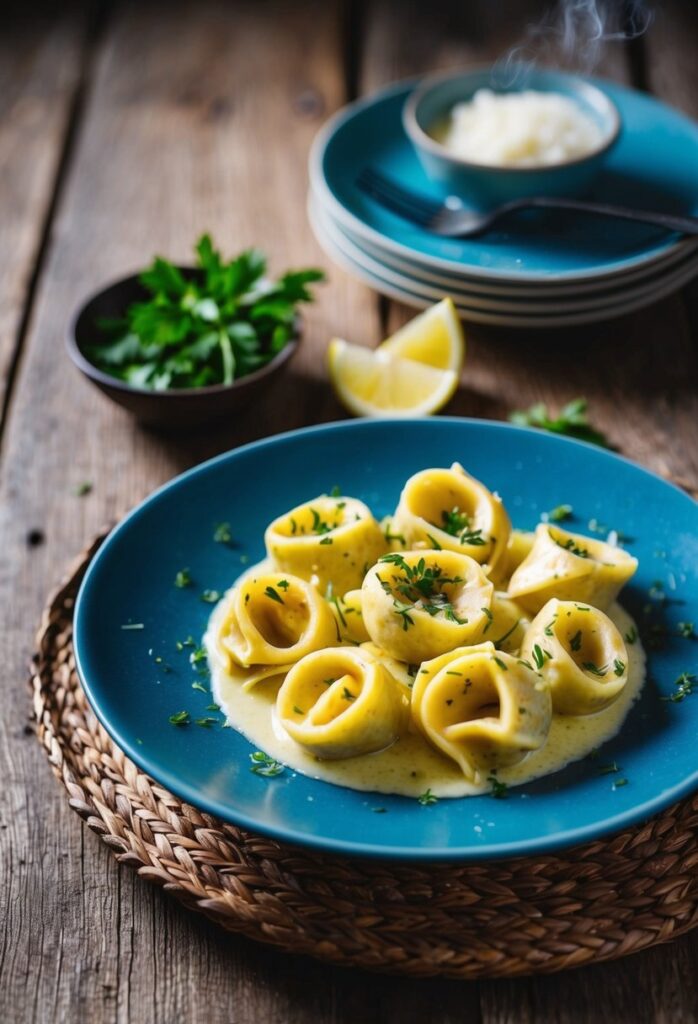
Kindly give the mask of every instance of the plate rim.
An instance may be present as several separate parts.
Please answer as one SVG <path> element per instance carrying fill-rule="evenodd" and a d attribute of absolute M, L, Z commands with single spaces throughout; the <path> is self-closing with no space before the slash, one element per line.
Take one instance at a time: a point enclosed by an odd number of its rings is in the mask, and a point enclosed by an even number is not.
<path fill-rule="evenodd" d="M 545 328 L 556 329 L 613 320 L 651 305 L 676 291 L 695 277 L 695 270 L 692 266 L 684 277 L 664 281 L 656 290 L 648 289 L 634 300 L 622 302 L 612 307 L 597 308 L 580 312 L 520 315 L 513 313 L 499 313 L 474 309 L 458 296 L 454 297 L 454 303 L 459 314 L 468 322 L 523 330 Z M 374 275 L 344 254 L 321 230 L 315 232 L 316 240 L 327 256 L 343 270 L 376 291 L 414 308 L 425 309 L 434 304 L 434 298 L 421 295 L 415 290 L 407 290 L 387 282 L 379 275 Z"/>
<path fill-rule="evenodd" d="M 364 97 L 359 98 L 343 106 L 331 116 L 319 130 L 313 140 L 308 157 L 308 171 L 311 184 L 326 205 L 332 209 L 336 218 L 380 247 L 388 249 L 396 255 L 414 259 L 416 257 L 434 269 L 448 271 L 459 265 L 455 262 L 420 252 L 392 239 L 366 224 L 341 203 L 327 183 L 323 170 L 323 157 L 332 138 L 343 125 L 365 109 L 417 85 L 424 76 L 412 76 L 397 81 Z M 586 271 L 564 271 L 547 274 L 523 271 L 516 275 L 494 269 L 484 269 L 472 264 L 466 264 L 471 276 L 488 280 L 534 283 L 581 281 L 612 277 L 618 274 L 660 261 L 680 248 L 690 247 L 691 239 L 678 239 L 645 256 L 630 257 L 611 269 Z M 685 115 L 659 100 L 605 78 L 588 76 L 590 81 L 602 90 L 609 86 L 641 97 L 669 110 L 675 115 L 689 122 Z"/>
<path fill-rule="evenodd" d="M 624 456 L 583 441 L 505 422 L 467 417 L 450 416 L 422 418 L 387 417 L 379 420 L 367 418 L 334 421 L 295 429 L 259 439 L 221 453 L 193 466 L 159 486 L 129 511 L 109 533 L 88 565 L 76 598 L 73 619 L 73 648 L 77 673 L 90 707 L 112 740 L 143 772 L 183 800 L 229 824 L 268 836 L 280 842 L 319 850 L 331 855 L 411 862 L 471 862 L 534 855 L 544 855 L 592 841 L 645 821 L 698 789 L 698 767 L 678 783 L 655 796 L 609 818 L 602 822 L 542 835 L 526 840 L 484 844 L 479 846 L 422 848 L 399 845 L 374 846 L 371 842 L 331 839 L 295 829 L 263 824 L 243 812 L 231 817 L 230 809 L 214 798 L 203 797 L 181 777 L 154 764 L 136 742 L 120 732 L 103 712 L 86 672 L 81 651 L 81 618 L 89 597 L 91 582 L 110 547 L 151 502 L 216 465 L 253 450 L 263 450 L 278 443 L 335 431 L 369 429 L 377 424 L 398 424 L 402 430 L 409 423 L 421 427 L 434 424 L 482 427 L 505 433 L 522 433 L 546 439 L 542 442 L 595 452 L 595 457 L 613 462 L 620 461 L 642 476 L 670 489 L 695 510 L 698 504 L 680 487 Z"/>
<path fill-rule="evenodd" d="M 331 223 L 333 227 L 356 246 L 386 266 L 401 273 L 412 274 L 419 273 L 423 281 L 436 287 L 466 289 L 479 298 L 491 301 L 499 297 L 513 296 L 522 301 L 529 300 L 553 301 L 564 296 L 578 296 L 583 299 L 606 289 L 614 288 L 618 291 L 650 281 L 665 274 L 668 270 L 695 258 L 698 267 L 698 237 L 692 240 L 692 247 L 668 254 L 660 263 L 636 268 L 619 275 L 608 281 L 604 279 L 577 283 L 571 281 L 532 286 L 521 282 L 494 283 L 471 279 L 467 274 L 451 273 L 438 274 L 428 267 L 415 260 L 396 255 L 366 240 L 353 235 L 349 229 L 334 220 L 330 211 L 323 208 L 321 200 L 310 187 L 307 201 L 317 209 L 317 213 L 322 221 Z"/>
<path fill-rule="evenodd" d="M 425 280 L 415 274 L 400 270 L 363 249 L 318 207 L 310 197 L 308 205 L 308 217 L 313 229 L 325 234 L 331 244 L 368 273 L 406 290 L 405 286 L 414 285 L 436 303 L 445 294 L 474 310 L 489 313 L 517 316 L 551 315 L 568 316 L 593 312 L 603 313 L 616 308 L 657 293 L 677 282 L 676 287 L 681 287 L 692 275 L 698 275 L 698 256 L 692 255 L 681 258 L 664 270 L 641 280 L 629 282 L 625 288 L 618 287 L 614 293 L 565 299 L 560 296 L 546 298 L 520 297 L 514 305 L 504 298 L 500 301 L 495 297 L 472 295 L 462 286 L 455 284 L 447 288 Z"/>

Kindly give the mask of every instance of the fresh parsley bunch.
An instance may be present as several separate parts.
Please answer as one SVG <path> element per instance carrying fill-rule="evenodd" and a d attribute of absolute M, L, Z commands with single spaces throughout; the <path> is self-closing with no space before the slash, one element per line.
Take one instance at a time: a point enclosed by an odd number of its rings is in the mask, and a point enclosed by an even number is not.
<path fill-rule="evenodd" d="M 324 273 L 316 268 L 288 272 L 275 282 L 266 276 L 266 257 L 257 249 L 248 249 L 226 264 L 206 233 L 196 244 L 198 275 L 187 280 L 176 266 L 158 256 L 139 279 L 151 297 L 128 307 L 124 319 L 99 322 L 99 326 L 112 340 L 89 348 L 89 357 L 98 368 L 137 387 L 158 390 L 200 387 L 219 384 L 228 384 L 264 366 L 295 337 L 298 303 L 313 301 L 307 285 L 324 280 Z"/>

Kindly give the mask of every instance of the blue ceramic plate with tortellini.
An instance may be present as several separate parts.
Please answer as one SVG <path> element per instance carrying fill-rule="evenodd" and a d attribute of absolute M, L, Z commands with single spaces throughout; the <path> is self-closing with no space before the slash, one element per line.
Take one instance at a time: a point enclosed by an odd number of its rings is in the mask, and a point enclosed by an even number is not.
<path fill-rule="evenodd" d="M 640 822 L 698 787 L 698 518 L 698 506 L 683 492 L 609 451 L 549 434 L 503 424 L 445 418 L 422 420 L 355 421 L 310 428 L 247 445 L 193 469 L 154 493 L 111 533 L 87 570 L 75 611 L 75 648 L 79 673 L 93 709 L 118 745 L 150 776 L 190 803 L 250 830 L 340 853 L 428 860 L 508 856 L 561 848 Z"/>

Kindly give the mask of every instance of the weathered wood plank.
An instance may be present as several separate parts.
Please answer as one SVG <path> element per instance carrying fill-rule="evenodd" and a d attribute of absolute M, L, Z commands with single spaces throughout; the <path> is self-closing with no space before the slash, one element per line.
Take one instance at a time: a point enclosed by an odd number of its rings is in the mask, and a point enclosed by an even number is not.
<path fill-rule="evenodd" d="M 698 63 L 695 56 L 698 51 L 698 12 L 695 5 L 683 3 L 679 0 L 667 0 L 656 7 L 654 23 L 644 39 L 646 73 L 650 90 L 659 97 L 695 119 L 698 118 Z M 698 280 L 694 280 L 682 291 L 694 347 L 698 347 Z"/>
<path fill-rule="evenodd" d="M 2 251 L 0 255 L 0 430 L 7 396 L 8 379 L 12 373 L 21 339 L 26 304 L 49 217 L 72 110 L 80 80 L 86 24 L 85 12 L 75 5 L 68 5 L 60 14 L 39 10 L 28 20 L 13 5 L 3 17 L 3 30 L 0 36 L 0 203 L 2 210 Z"/>
<path fill-rule="evenodd" d="M 314 388 L 329 331 L 339 327 L 372 341 L 378 330 L 375 301 L 363 288 L 337 276 L 308 318 L 306 337 L 293 372 L 248 421 L 232 423 L 196 438 L 162 439 L 136 428 L 129 418 L 81 380 L 63 353 L 63 334 L 72 306 L 100 282 L 139 266 L 157 250 L 186 261 L 197 233 L 210 228 L 226 252 L 254 243 L 269 251 L 274 269 L 322 261 L 305 220 L 306 159 L 309 142 L 325 117 L 345 99 L 338 11 L 310 3 L 203 3 L 166 7 L 159 5 L 118 5 L 106 27 L 67 180 L 57 212 L 8 425 L 1 507 L 0 601 L 7 612 L 2 637 L 4 711 L 0 725 L 0 872 L 0 961 L 3 977 L 0 998 L 6 1020 L 173 1021 L 330 1019 L 332 989 L 315 986 L 315 995 L 280 966 L 287 963 L 242 941 L 227 939 L 118 867 L 102 843 L 82 831 L 32 737 L 24 732 L 29 706 L 22 686 L 31 650 L 31 636 L 48 588 L 67 562 L 105 521 L 121 514 L 157 484 L 194 461 L 253 436 L 337 414 L 326 388 Z M 47 542 L 28 549 L 24 538 L 31 528 L 42 530 Z M 76 483 L 91 480 L 94 490 L 83 499 L 73 495 Z"/>

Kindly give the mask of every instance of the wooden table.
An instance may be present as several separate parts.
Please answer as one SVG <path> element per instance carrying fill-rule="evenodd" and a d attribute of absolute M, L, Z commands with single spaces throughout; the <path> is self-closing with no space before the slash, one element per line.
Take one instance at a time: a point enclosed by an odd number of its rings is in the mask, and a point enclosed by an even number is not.
<path fill-rule="evenodd" d="M 80 379 L 62 351 L 66 322 L 74 304 L 99 283 L 140 266 L 156 250 L 185 262 L 197 233 L 209 228 L 227 253 L 255 242 L 271 254 L 274 269 L 325 262 L 305 217 L 306 157 L 310 141 L 327 116 L 348 100 L 393 79 L 434 68 L 493 59 L 519 38 L 536 5 L 524 2 L 407 3 L 205 2 L 185 4 L 63 4 L 60 16 L 32 10 L 5 16 L 0 44 L 0 187 L 3 245 L 0 251 L 1 563 L 3 712 L 0 722 L 0 1004 L 3 1021 L 276 1022 L 467 1021 L 695 1021 L 698 1003 L 696 935 L 623 961 L 553 977 L 472 984 L 373 977 L 287 956 L 224 934 L 118 865 L 107 849 L 72 813 L 34 738 L 25 679 L 40 609 L 66 564 L 104 524 L 120 516 L 160 483 L 202 459 L 263 434 L 344 416 L 325 383 L 324 349 L 331 334 L 372 345 L 412 313 L 379 297 L 335 268 L 308 320 L 307 336 L 293 374 L 250 418 L 207 434 L 173 439 L 145 431 Z M 502 418 L 512 409 L 542 398 L 556 405 L 581 393 L 589 397 L 593 419 L 629 457 L 698 485 L 697 305 L 688 291 L 628 317 L 552 336 L 471 328 L 463 386 L 452 406 L 455 413 Z M 648 37 L 629 45 L 609 44 L 602 56 L 601 73 L 646 88 L 693 115 L 698 114 L 698 28 L 687 3 L 665 2 Z M 85 480 L 93 485 L 89 494 L 76 494 Z"/>

